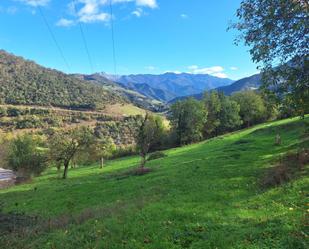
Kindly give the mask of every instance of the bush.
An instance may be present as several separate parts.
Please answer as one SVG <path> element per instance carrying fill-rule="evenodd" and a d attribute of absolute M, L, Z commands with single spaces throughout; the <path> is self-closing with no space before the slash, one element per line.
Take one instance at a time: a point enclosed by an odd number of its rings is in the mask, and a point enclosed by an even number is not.
<path fill-rule="evenodd" d="M 156 151 L 158 152 L 155 152 L 149 155 L 151 156 L 148 157 L 148 161 L 155 160 L 161 158 L 163 158 L 167 156 L 166 154 L 160 151 Z"/>
<path fill-rule="evenodd" d="M 268 188 L 271 187 L 277 186 L 289 181 L 296 177 L 298 172 L 300 172 L 305 168 L 303 167 L 309 163 L 309 151 L 308 149 L 304 149 L 296 153 L 291 153 L 287 155 L 282 159 L 280 161 L 276 166 L 268 170 L 264 176 L 263 177 L 261 183 L 262 187 Z"/>
<path fill-rule="evenodd" d="M 12 141 L 9 149 L 8 162 L 9 167 L 13 169 L 14 171 L 19 173 L 23 177 L 30 177 L 33 175 L 38 175 L 44 171 L 47 167 L 47 158 L 44 152 L 38 150 L 38 146 L 40 145 L 40 141 L 32 136 L 28 135 L 24 135 L 19 137 L 18 137 Z"/>
<path fill-rule="evenodd" d="M 31 116 L 30 116 L 17 120 L 16 127 L 18 129 L 36 128 L 41 128 L 45 125 L 44 124 L 37 116 L 33 115 Z"/>
<path fill-rule="evenodd" d="M 7 110 L 7 115 L 10 117 L 17 117 L 21 115 L 22 115 L 22 111 L 17 108 L 11 107 L 10 106 Z"/>
<path fill-rule="evenodd" d="M 120 146 L 116 148 L 111 152 L 111 157 L 110 155 L 109 159 L 113 159 L 118 158 L 129 156 L 136 155 L 137 153 L 136 147 L 132 145 L 128 145 L 130 146 Z"/>
<path fill-rule="evenodd" d="M 0 117 L 5 117 L 7 114 L 7 109 L 3 107 L 0 107 Z"/>

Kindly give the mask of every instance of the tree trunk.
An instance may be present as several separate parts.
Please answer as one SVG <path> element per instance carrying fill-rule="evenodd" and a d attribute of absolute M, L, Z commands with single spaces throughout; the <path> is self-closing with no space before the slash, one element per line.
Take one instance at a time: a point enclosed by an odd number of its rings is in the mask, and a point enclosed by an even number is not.
<path fill-rule="evenodd" d="M 145 166 L 146 160 L 146 156 L 147 155 L 143 154 L 141 156 L 141 162 L 140 167 L 143 169 Z"/>
<path fill-rule="evenodd" d="M 60 169 L 61 171 L 61 163 L 60 163 L 56 165 L 57 171 L 57 175 L 59 179 L 61 175 Z"/>
<path fill-rule="evenodd" d="M 104 165 L 104 159 L 105 158 L 101 157 L 101 162 L 100 169 L 103 169 Z"/>
<path fill-rule="evenodd" d="M 64 168 L 63 179 L 66 179 L 67 178 L 67 174 L 69 166 L 69 161 L 64 163 Z"/>

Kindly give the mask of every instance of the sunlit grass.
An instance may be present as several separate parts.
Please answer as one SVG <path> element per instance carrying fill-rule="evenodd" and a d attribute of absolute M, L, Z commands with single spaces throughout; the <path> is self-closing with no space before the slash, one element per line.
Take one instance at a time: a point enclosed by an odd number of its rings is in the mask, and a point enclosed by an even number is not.
<path fill-rule="evenodd" d="M 282 186 L 266 190 L 261 189 L 258 182 L 265 169 L 269 167 L 283 154 L 300 146 L 308 147 L 308 141 L 300 140 L 305 128 L 309 123 L 309 119 L 303 120 L 296 118 L 261 125 L 197 144 L 169 150 L 164 152 L 169 156 L 147 163 L 154 170 L 149 174 L 142 176 L 131 176 L 119 177 L 122 173 L 138 165 L 139 158 L 135 156 L 109 161 L 103 170 L 96 165 L 69 170 L 69 179 L 65 181 L 57 178 L 56 169 L 49 169 L 43 176 L 36 178 L 30 183 L 0 191 L 0 201 L 4 203 L 4 212 L 14 211 L 32 215 L 36 214 L 45 219 L 72 214 L 77 216 L 86 209 L 102 208 L 107 213 L 79 224 L 67 225 L 61 229 L 54 229 L 40 233 L 35 236 L 18 238 L 11 236 L 5 236 L 4 248 L 133 248 L 150 248 L 154 249 L 177 248 L 294 248 L 306 248 L 304 218 L 307 209 L 305 195 L 308 190 L 309 178 L 304 176 Z M 275 137 L 278 132 L 282 138 L 282 146 L 274 146 Z"/>

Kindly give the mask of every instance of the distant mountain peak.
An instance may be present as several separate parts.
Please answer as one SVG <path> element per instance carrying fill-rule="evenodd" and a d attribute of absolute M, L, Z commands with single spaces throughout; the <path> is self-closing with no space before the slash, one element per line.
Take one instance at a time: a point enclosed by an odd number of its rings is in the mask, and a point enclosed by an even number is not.
<path fill-rule="evenodd" d="M 128 75 L 116 76 L 108 75 L 104 74 L 104 77 L 117 82 L 147 96 L 151 95 L 155 99 L 163 102 L 167 102 L 176 97 L 185 96 L 194 94 L 198 94 L 207 90 L 214 89 L 218 87 L 230 85 L 234 81 L 227 78 L 221 78 L 206 74 L 198 74 L 184 73 L 167 72 L 163 74 L 132 74 Z M 145 84 L 149 86 L 147 88 Z"/>
<path fill-rule="evenodd" d="M 222 92 L 226 95 L 230 95 L 236 92 L 248 90 L 258 90 L 262 83 L 261 78 L 261 74 L 254 74 L 256 75 L 249 76 L 234 82 L 231 84 L 226 86 L 222 86 L 215 89 L 214 90 L 221 92 Z M 184 99 L 187 97 L 193 97 L 197 99 L 202 99 L 203 95 L 203 93 L 198 93 L 200 94 L 195 94 L 188 96 L 177 97 L 171 100 L 169 103 L 173 103 L 179 100 Z"/>

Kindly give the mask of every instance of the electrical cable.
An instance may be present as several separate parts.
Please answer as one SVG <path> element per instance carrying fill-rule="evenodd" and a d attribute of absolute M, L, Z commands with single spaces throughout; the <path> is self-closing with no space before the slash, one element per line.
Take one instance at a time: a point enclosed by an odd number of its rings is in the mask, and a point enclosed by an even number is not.
<path fill-rule="evenodd" d="M 40 6 L 38 6 L 39 12 L 49 32 L 58 50 L 60 55 L 62 58 L 64 62 L 64 63 L 70 72 L 70 67 L 68 61 L 67 61 L 61 48 L 48 22 Z"/>

